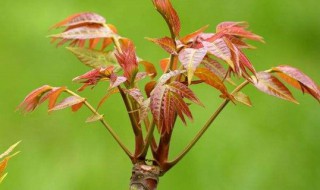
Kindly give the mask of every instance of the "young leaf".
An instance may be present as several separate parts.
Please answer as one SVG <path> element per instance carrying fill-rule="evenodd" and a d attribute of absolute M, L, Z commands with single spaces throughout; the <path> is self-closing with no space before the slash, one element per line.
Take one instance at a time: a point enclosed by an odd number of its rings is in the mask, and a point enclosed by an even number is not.
<path fill-rule="evenodd" d="M 294 87 L 304 92 L 308 93 L 313 96 L 316 100 L 320 101 L 320 91 L 318 87 L 314 81 L 308 76 L 296 68 L 290 66 L 282 65 L 284 66 L 280 66 L 272 68 L 272 71 L 278 72 L 278 75 L 287 82 Z"/>
<path fill-rule="evenodd" d="M 26 112 L 31 112 L 40 104 L 40 100 L 43 95 L 49 91 L 53 89 L 53 87 L 46 85 L 43 86 L 38 88 L 33 91 L 27 95 L 25 99 L 23 101 L 18 107 L 18 109 L 20 109 Z"/>
<path fill-rule="evenodd" d="M 79 25 L 92 23 L 99 24 L 103 25 L 106 21 L 103 17 L 95 13 L 90 12 L 86 12 L 84 13 L 80 13 L 72 15 L 68 17 L 67 18 L 51 27 L 50 29 L 62 27 L 67 27 Z"/>
<path fill-rule="evenodd" d="M 174 41 L 171 38 L 167 37 L 162 37 L 164 38 L 155 39 L 149 38 L 145 38 L 148 40 L 158 45 L 164 49 L 164 50 L 170 54 L 176 55 L 177 53 L 176 49 L 176 45 Z"/>
<path fill-rule="evenodd" d="M 179 59 L 182 64 L 187 71 L 188 80 L 188 84 L 190 84 L 192 80 L 192 78 L 196 69 L 202 61 L 205 56 L 207 52 L 206 48 L 195 49 L 193 48 L 184 48 L 179 54 Z"/>
<path fill-rule="evenodd" d="M 86 123 L 89 123 L 101 120 L 103 117 L 103 115 L 93 114 L 95 115 L 93 115 L 86 119 Z"/>
<path fill-rule="evenodd" d="M 156 78 L 157 72 L 157 71 L 154 65 L 151 63 L 147 61 L 140 61 L 139 64 L 142 64 L 144 66 L 145 70 L 150 78 L 153 79 L 155 76 Z"/>
<path fill-rule="evenodd" d="M 169 68 L 170 63 L 170 59 L 169 58 L 165 58 L 161 60 L 160 61 L 160 67 L 163 72 L 167 72 Z M 176 70 L 178 67 L 177 68 L 178 64 L 178 59 L 174 59 L 173 62 L 172 70 Z"/>
<path fill-rule="evenodd" d="M 163 122 L 163 105 L 166 93 L 169 90 L 162 86 L 156 86 L 152 92 L 151 91 L 150 102 L 150 109 L 154 119 L 158 126 L 162 126 Z"/>
<path fill-rule="evenodd" d="M 127 78 L 122 76 L 117 76 L 116 74 L 112 73 L 110 76 L 110 85 L 109 89 L 114 88 L 119 86 L 123 83 L 127 81 Z"/>
<path fill-rule="evenodd" d="M 156 81 L 152 81 L 148 82 L 145 86 L 145 92 L 148 98 L 149 96 L 150 98 L 150 95 L 152 91 L 156 85 L 157 84 Z"/>
<path fill-rule="evenodd" d="M 227 89 L 220 78 L 215 74 L 208 69 L 206 68 L 197 68 L 195 72 L 195 74 L 198 78 L 202 80 L 209 85 L 217 89 L 224 95 L 227 97 L 229 97 L 229 92 L 228 94 Z"/>
<path fill-rule="evenodd" d="M 263 92 L 276 97 L 293 102 L 298 104 L 298 103 L 292 95 L 288 88 L 275 77 L 270 74 L 271 73 L 263 72 L 258 72 L 256 75 L 256 80 L 253 80 L 253 83 L 256 88 Z"/>
<path fill-rule="evenodd" d="M 191 90 L 185 85 L 179 82 L 174 81 L 167 85 L 170 91 L 180 95 L 181 97 L 186 98 L 199 105 L 203 106 L 203 105 L 200 101 L 195 95 L 192 90 Z"/>
<path fill-rule="evenodd" d="M 4 157 L 8 157 L 13 150 L 19 145 L 21 141 L 18 142 L 12 145 L 4 152 L 0 155 L 0 159 L 3 159 Z M 12 154 L 14 155 L 17 153 Z"/>
<path fill-rule="evenodd" d="M 41 99 L 39 104 L 40 104 L 46 100 L 49 99 L 48 110 L 49 108 L 49 110 L 53 108 L 57 100 L 61 93 L 65 91 L 68 88 L 64 87 L 56 87 L 54 88 L 43 96 Z"/>
<path fill-rule="evenodd" d="M 210 26 L 208 25 L 205 26 L 192 33 L 185 36 L 180 39 L 181 42 L 185 44 L 186 44 L 193 41 L 201 34 Z"/>
<path fill-rule="evenodd" d="M 2 176 L 4 172 L 4 171 L 6 168 L 9 158 L 6 158 L 0 162 L 0 178 L 2 178 Z"/>
<path fill-rule="evenodd" d="M 71 108 L 72 112 L 77 112 L 80 108 L 81 110 L 82 105 L 83 107 L 84 102 L 80 102 L 80 103 L 72 105 Z"/>
<path fill-rule="evenodd" d="M 231 35 L 236 37 L 245 38 L 257 41 L 264 42 L 263 38 L 251 32 L 246 30 L 248 28 L 248 24 L 245 22 L 223 22 L 218 25 L 216 29 L 217 33 L 221 33 Z"/>
<path fill-rule="evenodd" d="M 84 85 L 78 89 L 78 91 L 82 91 L 87 87 L 91 85 L 93 86 L 92 88 L 97 85 L 100 80 L 104 78 L 108 78 L 108 76 L 104 74 L 104 73 L 108 71 L 107 75 L 108 74 L 110 76 L 109 72 L 110 73 L 112 73 L 113 69 L 113 67 L 109 67 L 104 70 L 99 69 L 95 69 L 91 70 L 84 74 L 76 77 L 71 81 L 82 83 L 84 83 Z"/>
<path fill-rule="evenodd" d="M 115 35 L 111 29 L 106 27 L 93 28 L 85 26 L 81 27 L 75 28 L 59 34 L 52 35 L 48 36 L 54 39 L 58 38 L 62 39 L 71 40 L 78 39 L 82 40 L 100 38 L 110 38 L 114 36 Z"/>
<path fill-rule="evenodd" d="M 119 66 L 117 65 L 117 61 L 116 59 L 113 51 L 105 52 L 92 49 L 77 47 L 67 47 L 67 49 L 71 51 L 81 62 L 90 67 L 98 69 L 99 68 L 104 68 L 110 66 Z"/>
<path fill-rule="evenodd" d="M 0 185 L 4 179 L 7 175 L 7 173 L 3 174 L 5 175 L 0 176 Z"/>
<path fill-rule="evenodd" d="M 160 85 L 159 86 L 164 84 L 173 77 L 177 76 L 185 72 L 184 70 L 173 70 L 175 71 L 171 71 L 167 73 L 162 75 L 158 80 L 158 84 L 156 85 Z"/>
<path fill-rule="evenodd" d="M 86 99 L 81 97 L 75 96 L 71 96 L 63 100 L 54 107 L 48 111 L 54 111 L 59 110 L 79 104 L 84 102 L 85 100 Z"/>
<path fill-rule="evenodd" d="M 170 1 L 171 0 L 153 0 L 153 2 L 156 8 L 160 14 L 161 14 L 168 24 L 171 32 L 172 33 L 176 36 L 179 36 L 181 26 L 180 25 L 180 20 L 177 13 L 173 7 Z"/>
<path fill-rule="evenodd" d="M 135 88 L 131 88 L 133 89 L 125 90 L 125 93 L 129 94 L 135 101 L 141 105 L 143 103 L 144 99 L 144 98 L 140 90 L 141 89 Z"/>
<path fill-rule="evenodd" d="M 125 39 L 120 42 L 122 42 L 121 47 L 121 51 L 119 50 L 115 53 L 116 59 L 117 57 L 118 62 L 123 69 L 124 71 L 124 77 L 126 77 L 130 83 L 134 81 L 134 78 L 137 72 L 138 68 L 138 64 L 134 45 L 130 40 Z"/>
<path fill-rule="evenodd" d="M 250 107 L 252 107 L 252 104 L 249 97 L 243 93 L 241 92 L 237 92 L 232 94 L 234 98 L 236 101 L 241 103 Z"/>
<path fill-rule="evenodd" d="M 159 126 L 160 128 L 161 133 L 164 133 L 165 130 L 168 134 L 173 129 L 175 121 L 175 115 L 176 117 L 175 110 L 176 109 L 175 106 L 174 101 L 172 95 L 173 97 L 173 94 L 169 92 L 171 91 L 166 91 L 166 93 L 164 97 L 163 104 L 163 119 L 164 121 L 162 123 L 163 126 Z"/>
<path fill-rule="evenodd" d="M 230 67 L 234 69 L 234 65 L 232 61 L 231 52 L 230 48 L 228 46 L 224 40 L 220 38 L 218 39 L 211 43 L 211 42 L 204 41 L 202 42 L 203 46 L 207 49 L 208 53 L 209 53 L 224 61 L 228 63 Z"/>
<path fill-rule="evenodd" d="M 231 79 L 231 78 L 227 76 L 227 72 L 225 68 L 217 61 L 208 57 L 206 57 L 202 62 L 203 65 L 212 72 L 219 77 L 219 79 L 223 81 L 226 77 L 226 79 L 230 84 L 235 85 L 235 84 Z"/>
<path fill-rule="evenodd" d="M 10 155 L 10 154 L 16 147 L 21 141 L 18 142 L 11 146 L 6 151 L 0 155 L 0 159 L 5 158 L 1 161 L 0 162 L 0 185 L 2 181 L 3 181 L 7 174 L 5 173 L 4 175 L 4 172 L 7 166 L 9 160 L 14 156 L 20 152 L 15 152 L 15 153 Z"/>

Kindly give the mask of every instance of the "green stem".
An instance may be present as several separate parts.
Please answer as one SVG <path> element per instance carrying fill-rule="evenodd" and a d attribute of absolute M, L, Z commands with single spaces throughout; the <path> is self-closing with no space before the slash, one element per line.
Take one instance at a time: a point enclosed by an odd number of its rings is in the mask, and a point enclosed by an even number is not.
<path fill-rule="evenodd" d="M 207 121 L 202 128 L 197 134 L 194 138 L 185 148 L 173 161 L 167 163 L 164 169 L 167 171 L 179 162 L 192 148 L 198 141 L 210 126 L 217 117 L 225 107 L 230 101 L 230 99 L 225 99 L 222 103 L 209 119 Z M 234 90 L 231 94 L 233 94 L 240 91 L 243 88 L 250 82 L 246 81 L 245 81 L 237 87 Z"/>
<path fill-rule="evenodd" d="M 130 159 L 132 160 L 133 156 L 132 154 L 124 144 L 119 137 L 112 128 L 105 120 L 103 116 L 97 112 L 97 111 L 88 101 L 84 101 L 84 103 L 89 110 L 91 110 L 91 112 L 97 116 L 101 116 L 101 118 L 99 120 L 103 125 L 110 133 L 112 136 L 120 146 Z M 80 97 L 79 95 L 67 89 L 66 92 L 74 96 Z"/>

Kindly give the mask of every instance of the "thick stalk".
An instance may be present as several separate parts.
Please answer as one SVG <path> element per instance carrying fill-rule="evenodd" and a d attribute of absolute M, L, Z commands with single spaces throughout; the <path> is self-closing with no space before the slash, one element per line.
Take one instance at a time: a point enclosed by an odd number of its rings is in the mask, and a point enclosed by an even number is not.
<path fill-rule="evenodd" d="M 143 162 L 139 163 L 137 163 L 133 166 L 131 179 L 130 180 L 130 186 L 129 190 L 156 190 L 159 180 L 160 173 L 160 169 L 158 166 L 152 165 L 147 165 Z"/>
<path fill-rule="evenodd" d="M 217 117 L 225 107 L 230 101 L 229 99 L 225 99 L 218 108 L 213 114 L 207 121 L 202 128 L 197 134 L 194 138 L 179 155 L 172 161 L 165 164 L 164 168 L 164 172 L 166 172 L 179 162 L 192 148 L 198 141 L 210 126 Z M 247 81 L 245 81 L 237 87 L 234 90 L 231 94 L 238 92 L 248 84 L 250 83 Z"/>

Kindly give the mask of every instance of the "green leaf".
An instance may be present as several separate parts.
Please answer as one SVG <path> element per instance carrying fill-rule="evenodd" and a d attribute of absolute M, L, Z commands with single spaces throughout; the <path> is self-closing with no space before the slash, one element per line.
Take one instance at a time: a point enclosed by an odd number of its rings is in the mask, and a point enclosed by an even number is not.
<path fill-rule="evenodd" d="M 241 92 L 237 92 L 232 94 L 236 101 L 243 104 L 248 106 L 251 107 L 252 107 L 252 104 L 249 97 L 243 93 Z"/>
<path fill-rule="evenodd" d="M 95 114 L 93 115 L 88 118 L 87 117 L 86 123 L 88 123 L 98 121 L 102 119 L 103 117 L 103 115 Z"/>
<path fill-rule="evenodd" d="M 120 68 L 118 65 L 116 58 L 113 51 L 103 52 L 105 51 L 100 51 L 92 49 L 85 48 L 79 47 L 67 47 L 67 49 L 71 51 L 81 62 L 90 67 L 95 68 L 104 68 L 110 66 L 114 66 L 119 68 L 117 70 Z"/>

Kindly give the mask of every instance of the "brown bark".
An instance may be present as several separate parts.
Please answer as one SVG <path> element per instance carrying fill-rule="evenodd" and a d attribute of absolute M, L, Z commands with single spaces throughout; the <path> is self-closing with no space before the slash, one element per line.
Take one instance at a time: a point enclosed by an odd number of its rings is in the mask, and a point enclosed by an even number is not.
<path fill-rule="evenodd" d="M 160 172 L 160 168 L 157 166 L 151 165 L 147 165 L 144 163 L 138 163 L 133 166 L 131 179 L 130 180 L 130 186 L 129 190 L 156 190 L 159 180 Z"/>

